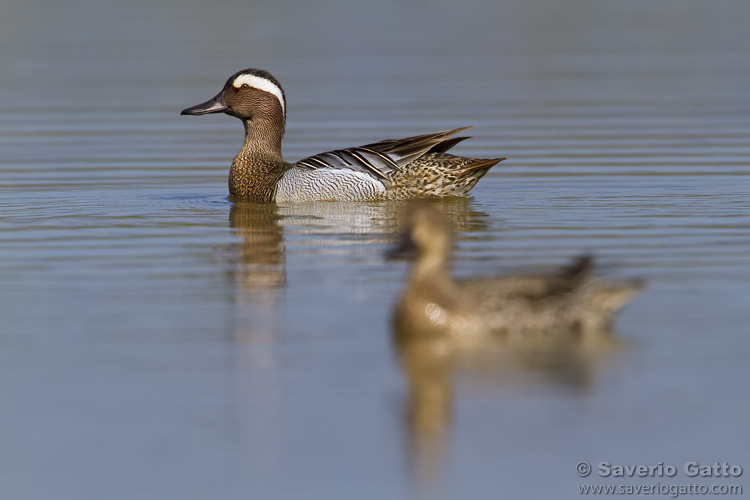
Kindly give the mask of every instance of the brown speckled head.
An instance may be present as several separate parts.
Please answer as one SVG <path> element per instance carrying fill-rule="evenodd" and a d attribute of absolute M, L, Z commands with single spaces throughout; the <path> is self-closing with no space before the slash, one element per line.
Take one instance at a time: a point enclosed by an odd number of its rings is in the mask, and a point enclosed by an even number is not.
<path fill-rule="evenodd" d="M 282 135 L 284 130 L 286 115 L 286 104 L 284 92 L 278 81 L 268 72 L 256 69 L 248 69 L 239 72 L 232 76 L 226 83 L 222 92 L 225 104 L 229 107 L 226 113 L 244 120 L 254 120 L 260 117 L 265 117 L 280 125 Z"/>
<path fill-rule="evenodd" d="M 208 101 L 186 109 L 181 112 L 182 115 L 199 115 L 222 112 L 245 121 L 253 121 L 259 118 L 265 118 L 278 126 L 283 135 L 286 116 L 286 102 L 283 90 L 279 82 L 267 71 L 251 68 L 236 73 L 229 78 L 220 93 Z"/>

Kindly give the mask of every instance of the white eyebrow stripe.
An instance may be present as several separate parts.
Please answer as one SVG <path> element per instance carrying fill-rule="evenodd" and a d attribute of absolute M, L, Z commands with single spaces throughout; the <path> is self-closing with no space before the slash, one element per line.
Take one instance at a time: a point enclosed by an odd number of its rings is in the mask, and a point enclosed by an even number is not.
<path fill-rule="evenodd" d="M 233 85 L 236 88 L 240 88 L 244 83 L 252 87 L 273 94 L 279 101 L 283 111 L 285 114 L 285 105 L 283 93 L 277 85 L 270 81 L 257 75 L 248 74 L 244 74 L 239 76 L 234 80 Z"/>

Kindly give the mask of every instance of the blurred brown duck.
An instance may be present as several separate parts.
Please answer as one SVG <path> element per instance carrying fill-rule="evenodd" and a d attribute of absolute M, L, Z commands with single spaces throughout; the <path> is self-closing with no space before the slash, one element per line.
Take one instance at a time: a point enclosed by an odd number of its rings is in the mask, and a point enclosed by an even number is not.
<path fill-rule="evenodd" d="M 411 247 L 417 254 L 412 271 L 397 303 L 394 314 L 394 325 L 398 335 L 427 335 L 441 334 L 469 340 L 481 338 L 482 334 L 504 335 L 513 338 L 527 338 L 533 334 L 552 335 L 568 334 L 587 335 L 592 332 L 609 330 L 614 314 L 643 289 L 643 283 L 637 280 L 615 283 L 606 282 L 593 276 L 593 260 L 589 257 L 578 257 L 573 263 L 556 273 L 453 279 L 449 269 L 452 240 L 451 232 L 441 213 L 431 206 L 422 205 L 410 211 L 407 216 L 407 226 L 400 250 Z"/>

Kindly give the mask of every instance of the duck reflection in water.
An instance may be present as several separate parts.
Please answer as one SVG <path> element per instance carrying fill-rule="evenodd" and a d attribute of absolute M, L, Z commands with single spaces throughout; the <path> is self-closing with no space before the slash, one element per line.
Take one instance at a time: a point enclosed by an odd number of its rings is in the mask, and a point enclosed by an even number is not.
<path fill-rule="evenodd" d="M 233 282 L 233 307 L 231 315 L 235 326 L 232 333 L 234 342 L 245 343 L 269 342 L 276 338 L 281 325 L 278 313 L 284 298 L 283 290 L 286 285 L 286 251 L 281 216 L 276 205 L 245 202 L 236 202 L 231 205 L 229 216 L 229 224 L 236 239 L 229 247 L 228 268 L 227 278 Z"/>
<path fill-rule="evenodd" d="M 237 254 L 238 258 L 234 265 L 237 280 L 241 289 L 250 290 L 265 290 L 281 288 L 286 284 L 285 247 L 281 222 L 282 217 L 278 212 L 277 205 L 246 202 L 237 202 L 232 204 L 229 215 L 230 226 L 236 236 L 241 238 Z"/>
<path fill-rule="evenodd" d="M 271 204 L 236 201 L 231 204 L 229 215 L 229 224 L 236 239 L 231 245 L 228 262 L 239 300 L 267 306 L 277 311 L 283 296 L 283 290 L 287 284 L 286 259 L 286 238 L 292 234 L 297 249 L 308 247 L 312 249 L 301 253 L 300 258 L 315 263 L 321 254 L 342 255 L 342 251 L 356 255 L 364 245 L 379 245 L 392 239 L 400 230 L 399 221 L 408 205 L 403 202 L 316 202 L 301 204 Z M 451 198 L 441 203 L 445 208 L 445 214 L 457 228 L 483 228 L 487 215 L 473 209 L 467 198 Z"/>
<path fill-rule="evenodd" d="M 236 325 L 235 337 L 244 341 L 271 340 L 280 329 L 287 278 L 286 264 L 287 238 L 291 236 L 300 262 L 317 266 L 323 253 L 337 256 L 360 255 L 363 247 L 382 244 L 393 239 L 400 229 L 399 222 L 408 205 L 404 202 L 321 202 L 278 204 L 257 203 L 236 200 L 230 205 L 229 224 L 235 239 L 228 248 L 228 278 L 233 281 Z M 457 228 L 482 228 L 488 216 L 474 209 L 468 198 L 450 198 L 441 201 L 446 216 Z"/>
<path fill-rule="evenodd" d="M 408 251 L 415 254 L 415 263 L 394 309 L 393 320 L 394 343 L 410 390 L 405 414 L 409 446 L 419 478 L 440 478 L 445 435 L 450 427 L 454 379 L 459 378 L 496 386 L 527 384 L 535 380 L 584 391 L 590 383 L 594 364 L 617 345 L 610 328 L 614 314 L 644 288 L 640 280 L 613 282 L 594 277 L 592 258 L 581 257 L 565 268 L 553 273 L 455 279 L 450 275 L 451 231 L 441 212 L 431 205 L 418 204 L 407 211 L 405 229 L 400 246 L 390 253 L 392 257 Z"/>

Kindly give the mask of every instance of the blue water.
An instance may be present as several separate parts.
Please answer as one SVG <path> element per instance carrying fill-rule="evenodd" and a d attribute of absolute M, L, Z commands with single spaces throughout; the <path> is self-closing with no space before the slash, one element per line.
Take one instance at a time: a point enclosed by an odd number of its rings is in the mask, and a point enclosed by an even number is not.
<path fill-rule="evenodd" d="M 641 1 L 593 4 L 582 0 L 437 3 L 293 2 L 65 2 L 10 0 L 0 17 L 0 405 L 0 496 L 11 499 L 470 498 L 579 498 L 578 484 L 747 484 L 743 478 L 609 478 L 576 476 L 576 463 L 671 464 L 725 462 L 750 468 L 747 393 L 750 309 L 750 93 L 750 5 L 745 2 Z M 648 289 L 618 316 L 611 346 L 535 357 L 469 352 L 447 366 L 442 379 L 416 369 L 391 340 L 389 313 L 409 264 L 384 258 L 396 235 L 402 205 L 385 203 L 318 203 L 260 206 L 227 201 L 226 174 L 243 136 L 239 122 L 226 116 L 179 117 L 179 110 L 214 96 L 232 73 L 250 65 L 270 70 L 285 86 L 289 112 L 283 152 L 289 161 L 329 149 L 470 125 L 473 137 L 455 149 L 466 156 L 508 156 L 475 188 L 472 198 L 443 204 L 458 232 L 454 268 L 460 276 L 554 268 L 580 253 L 596 254 L 603 276 L 647 278 Z M 415 395 L 434 386 L 444 397 L 442 411 L 415 405 Z"/>

